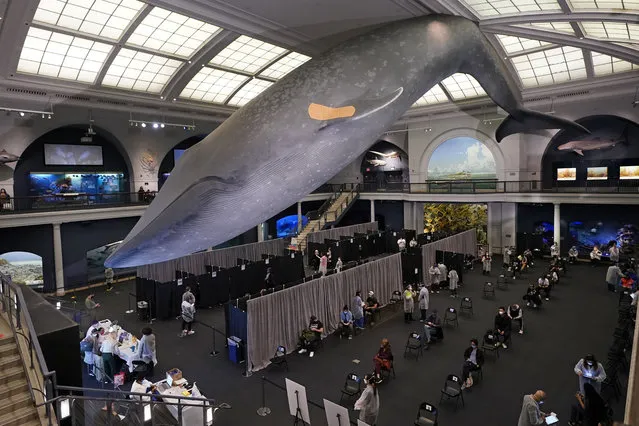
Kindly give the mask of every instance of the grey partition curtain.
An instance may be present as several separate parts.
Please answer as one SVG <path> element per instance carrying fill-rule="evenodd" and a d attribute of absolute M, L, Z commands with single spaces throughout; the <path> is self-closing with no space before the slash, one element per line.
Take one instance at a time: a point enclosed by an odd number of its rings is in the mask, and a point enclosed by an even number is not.
<path fill-rule="evenodd" d="M 328 229 L 308 234 L 307 241 L 312 242 L 323 243 L 325 239 L 330 239 L 339 240 L 341 236 L 352 236 L 356 233 L 366 233 L 370 231 L 378 231 L 378 226 L 377 222 L 368 222 L 370 223 L 359 224 L 350 226 Z"/>
<path fill-rule="evenodd" d="M 477 247 L 477 233 L 476 229 L 471 229 L 434 242 L 422 246 L 421 251 L 422 249 L 423 282 L 428 284 L 428 269 L 433 265 L 436 260 L 436 250 L 458 253 L 476 255 Z"/>
<path fill-rule="evenodd" d="M 230 247 L 222 249 L 198 253 L 180 258 L 154 264 L 144 265 L 137 268 L 137 276 L 143 278 L 155 280 L 161 282 L 171 281 L 175 279 L 175 271 L 178 270 L 200 275 L 206 272 L 206 265 L 217 266 L 227 268 L 235 266 L 238 258 L 254 261 L 260 261 L 262 254 L 277 255 L 283 255 L 288 243 L 282 239 L 275 239 L 262 242 Z"/>
<path fill-rule="evenodd" d="M 248 364 L 254 372 L 268 366 L 278 345 L 284 346 L 291 353 L 296 347 L 301 330 L 308 326 L 310 315 L 316 315 L 325 325 L 325 334 L 332 333 L 337 327 L 341 310 L 345 304 L 350 305 L 357 290 L 361 290 L 364 300 L 369 290 L 373 290 L 381 304 L 388 303 L 393 291 L 402 289 L 401 254 L 396 254 L 349 269 L 343 272 L 324 277 L 248 301 L 247 305 L 248 321 L 248 339 L 247 344 Z"/>

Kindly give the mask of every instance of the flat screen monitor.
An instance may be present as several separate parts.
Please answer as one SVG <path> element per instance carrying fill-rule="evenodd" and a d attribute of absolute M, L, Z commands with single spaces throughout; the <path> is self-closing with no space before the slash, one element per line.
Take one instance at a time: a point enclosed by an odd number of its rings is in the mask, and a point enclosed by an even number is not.
<path fill-rule="evenodd" d="M 639 179 L 639 166 L 620 166 L 620 179 L 624 180 L 635 179 Z"/>
<path fill-rule="evenodd" d="M 44 144 L 44 159 L 45 165 L 91 165 L 89 166 L 103 165 L 102 147 L 94 145 L 77 145 L 55 144 Z"/>
<path fill-rule="evenodd" d="M 576 179 L 576 168 L 558 168 L 557 171 L 557 181 L 575 181 Z"/>
<path fill-rule="evenodd" d="M 184 154 L 186 150 L 184 149 L 174 149 L 174 162 L 176 165 L 180 157 Z"/>
<path fill-rule="evenodd" d="M 587 180 L 607 180 L 608 178 L 608 168 L 606 167 L 588 167 L 587 170 Z"/>

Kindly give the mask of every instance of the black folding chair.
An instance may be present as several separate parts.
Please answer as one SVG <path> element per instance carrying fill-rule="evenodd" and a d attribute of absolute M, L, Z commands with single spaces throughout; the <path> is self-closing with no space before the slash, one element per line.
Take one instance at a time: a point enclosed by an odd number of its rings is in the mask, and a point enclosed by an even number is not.
<path fill-rule="evenodd" d="M 459 327 L 457 310 L 453 307 L 448 307 L 445 313 L 444 318 L 444 324 L 447 325 L 454 325 L 455 327 Z"/>
<path fill-rule="evenodd" d="M 417 417 L 414 423 L 415 426 L 438 426 L 438 412 L 436 408 L 431 404 L 427 402 L 424 402 L 420 404 L 418 411 Z"/>
<path fill-rule="evenodd" d="M 460 398 L 462 402 L 462 406 L 465 406 L 463 395 L 461 388 L 461 379 L 455 375 L 451 374 L 447 376 L 444 386 L 441 390 L 440 405 L 445 396 L 447 400 L 451 399 L 455 399 L 455 411 L 456 411 Z"/>
<path fill-rule="evenodd" d="M 495 344 L 498 342 L 498 337 L 493 333 L 484 335 L 482 347 L 481 349 L 485 352 L 490 352 L 496 354 L 496 359 L 500 358 L 499 351 L 499 346 Z"/>
<path fill-rule="evenodd" d="M 275 352 L 274 357 L 270 360 L 272 364 L 281 367 L 285 367 L 287 372 L 289 371 L 286 355 L 286 348 L 282 345 L 278 346 Z"/>
<path fill-rule="evenodd" d="M 483 289 L 483 293 L 484 297 L 490 297 L 488 296 L 494 297 L 495 295 L 495 291 L 494 286 L 492 282 L 485 282 Z"/>
<path fill-rule="evenodd" d="M 508 282 L 507 277 L 503 274 L 502 274 L 498 276 L 497 283 L 497 288 L 503 290 L 508 290 Z"/>
<path fill-rule="evenodd" d="M 391 359 L 390 363 L 390 367 L 389 369 L 382 366 L 380 370 L 380 374 L 381 378 L 385 380 L 390 378 L 392 373 L 392 377 L 395 378 L 396 376 L 394 367 L 394 363 Z"/>
<path fill-rule="evenodd" d="M 461 300 L 460 305 L 460 309 L 459 307 L 460 314 L 467 314 L 474 315 L 472 299 L 469 297 L 463 297 Z"/>
<path fill-rule="evenodd" d="M 407 340 L 405 348 L 404 357 L 411 353 L 415 351 L 417 361 L 419 359 L 419 355 L 423 353 L 423 346 L 422 337 L 419 333 L 415 332 L 411 332 Z"/>
<path fill-rule="evenodd" d="M 353 398 L 361 393 L 361 380 L 357 375 L 353 373 L 349 373 L 346 378 L 344 386 L 341 391 L 340 404 L 342 403 L 344 396 L 346 396 L 349 398 Z"/>

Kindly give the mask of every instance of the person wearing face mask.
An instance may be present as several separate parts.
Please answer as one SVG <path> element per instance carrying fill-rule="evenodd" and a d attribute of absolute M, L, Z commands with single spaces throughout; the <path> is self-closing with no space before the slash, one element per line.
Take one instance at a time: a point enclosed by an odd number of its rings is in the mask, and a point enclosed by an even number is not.
<path fill-rule="evenodd" d="M 361 395 L 354 405 L 354 409 L 360 411 L 359 418 L 362 421 L 371 426 L 375 426 L 377 420 L 379 409 L 379 396 L 377 390 L 377 384 L 379 383 L 379 379 L 373 375 L 366 375 L 364 378 L 364 382 L 366 386 Z"/>
<path fill-rule="evenodd" d="M 403 293 L 404 311 L 404 317 L 405 323 L 409 323 L 412 321 L 412 317 L 414 308 L 414 302 L 415 292 L 413 292 L 412 285 L 409 285 Z"/>
<path fill-rule="evenodd" d="M 431 291 L 435 293 L 439 293 L 439 287 L 441 271 L 440 270 L 437 263 L 434 264 L 434 265 L 429 268 L 429 274 L 431 287 Z"/>
<path fill-rule="evenodd" d="M 381 369 L 390 370 L 392 366 L 393 356 L 391 346 L 388 339 L 384 338 L 381 342 L 381 344 L 377 354 L 375 355 L 373 360 L 374 362 L 375 375 L 379 382 L 381 382 Z"/>
<path fill-rule="evenodd" d="M 577 263 L 579 253 L 577 248 L 576 246 L 572 246 L 569 251 L 568 254 L 569 258 L 569 262 L 570 264 L 574 264 Z"/>
<path fill-rule="evenodd" d="M 511 321 L 516 321 L 519 325 L 519 334 L 524 334 L 523 321 L 523 312 L 519 304 L 513 304 L 508 307 L 507 314 Z"/>
<path fill-rule="evenodd" d="M 606 379 L 606 373 L 602 364 L 598 362 L 593 354 L 589 354 L 578 361 L 574 368 L 575 373 L 579 376 L 579 387 L 582 394 L 584 393 L 584 384 L 590 383 L 599 394 L 601 391 L 602 382 Z"/>
<path fill-rule="evenodd" d="M 539 426 L 545 424 L 546 414 L 540 410 L 540 406 L 546 398 L 546 392 L 539 390 L 533 394 L 524 396 L 520 415 L 517 426 Z"/>
<path fill-rule="evenodd" d="M 430 297 L 428 289 L 424 284 L 420 290 L 418 298 L 420 311 L 420 322 L 424 322 L 426 319 L 427 311 L 429 307 L 429 297 Z"/>
<path fill-rule="evenodd" d="M 462 381 L 463 379 L 462 389 L 470 388 L 473 384 L 473 381 L 471 373 L 480 369 L 484 362 L 484 355 L 482 350 L 478 348 L 478 340 L 474 338 L 471 341 L 471 345 L 464 351 L 464 362 L 462 372 Z"/>
<path fill-rule="evenodd" d="M 506 314 L 506 310 L 504 306 L 499 307 L 497 316 L 495 317 L 494 324 L 495 332 L 497 335 L 499 341 L 501 341 L 501 345 L 505 350 L 507 347 L 506 342 L 509 341 L 511 332 L 511 320 Z"/>
<path fill-rule="evenodd" d="M 340 332 L 340 339 L 343 335 L 347 335 L 349 340 L 352 339 L 353 331 L 353 315 L 350 311 L 348 306 L 345 305 L 340 315 L 340 323 L 339 325 L 341 329 Z"/>

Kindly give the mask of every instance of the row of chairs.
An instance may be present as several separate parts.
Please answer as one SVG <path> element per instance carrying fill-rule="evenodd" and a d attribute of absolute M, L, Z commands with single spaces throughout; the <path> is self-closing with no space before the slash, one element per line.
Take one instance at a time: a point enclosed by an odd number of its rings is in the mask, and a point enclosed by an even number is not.
<path fill-rule="evenodd" d="M 626 354 L 632 351 L 635 311 L 631 305 L 632 299 L 629 295 L 621 293 L 618 308 L 618 320 L 617 325 L 613 333 L 613 342 L 608 351 L 605 369 L 606 371 L 606 378 L 602 384 L 602 392 L 607 391 L 607 401 L 613 396 L 617 402 L 621 398 L 623 389 L 620 379 L 620 373 L 629 371 L 629 365 Z"/>

